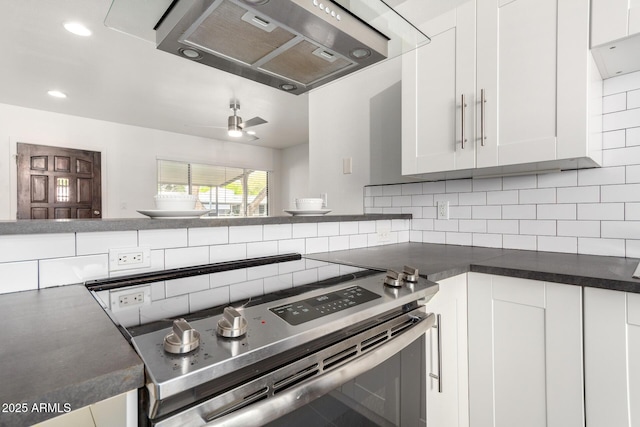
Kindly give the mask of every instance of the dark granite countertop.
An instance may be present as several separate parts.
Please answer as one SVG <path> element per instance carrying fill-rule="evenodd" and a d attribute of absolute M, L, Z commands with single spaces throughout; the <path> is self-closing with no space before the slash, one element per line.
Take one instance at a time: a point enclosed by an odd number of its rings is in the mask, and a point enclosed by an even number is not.
<path fill-rule="evenodd" d="M 307 255 L 308 258 L 345 263 L 365 267 L 402 270 L 405 264 L 418 268 L 421 276 L 436 282 L 460 274 L 472 271 L 482 273 L 515 277 L 544 281 L 640 293 L 640 279 L 633 279 L 632 275 L 638 265 L 639 259 L 515 250 L 498 249 L 422 243 L 403 243 L 399 244 Z"/>
<path fill-rule="evenodd" d="M 233 226 L 279 224 L 286 224 L 322 222 L 371 221 L 397 219 L 412 219 L 411 214 L 383 214 L 349 215 L 329 215 L 316 216 L 279 216 L 234 218 L 226 217 L 218 218 L 214 217 L 192 218 L 160 218 L 156 219 L 144 218 L 118 219 L 88 219 L 66 220 L 26 220 L 0 221 L 0 235 L 82 232 L 118 231 L 139 230 L 189 228 Z"/>
<path fill-rule="evenodd" d="M 63 405 L 68 404 L 74 410 L 140 387 L 144 386 L 144 365 L 133 349 L 84 286 L 73 285 L 41 290 L 12 293 L 0 295 L 0 318 L 2 325 L 0 332 L 0 359 L 2 363 L 0 374 L 0 404 L 26 403 L 30 409 L 33 404 L 49 403 Z M 30 425 L 58 415 L 60 413 L 2 411 L 0 415 L 0 426 L 17 426 Z"/>

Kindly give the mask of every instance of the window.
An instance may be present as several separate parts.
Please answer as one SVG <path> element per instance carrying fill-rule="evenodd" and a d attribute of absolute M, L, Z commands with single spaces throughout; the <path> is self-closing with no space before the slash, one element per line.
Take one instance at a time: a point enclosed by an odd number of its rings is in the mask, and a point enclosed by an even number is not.
<path fill-rule="evenodd" d="M 255 170 L 162 160 L 158 160 L 158 193 L 178 193 L 193 194 L 198 196 L 196 209 L 204 209 L 211 210 L 208 216 L 268 216 L 268 172 Z"/>

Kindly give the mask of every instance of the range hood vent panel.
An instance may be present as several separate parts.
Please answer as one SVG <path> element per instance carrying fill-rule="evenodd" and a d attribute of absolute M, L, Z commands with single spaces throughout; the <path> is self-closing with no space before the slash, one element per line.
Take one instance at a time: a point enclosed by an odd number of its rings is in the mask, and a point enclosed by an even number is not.
<path fill-rule="evenodd" d="M 300 94 L 387 58 L 388 41 L 386 37 L 331 1 L 315 2 L 323 5 L 323 9 L 315 5 L 313 0 L 272 0 L 261 4 L 247 0 L 176 0 L 156 30 L 158 48 L 184 58 L 188 49 L 195 50 L 201 55 L 193 55 L 192 60 L 278 88 L 288 87 L 290 93 Z M 360 58 L 353 57 L 352 52 L 357 50 L 371 53 Z"/>

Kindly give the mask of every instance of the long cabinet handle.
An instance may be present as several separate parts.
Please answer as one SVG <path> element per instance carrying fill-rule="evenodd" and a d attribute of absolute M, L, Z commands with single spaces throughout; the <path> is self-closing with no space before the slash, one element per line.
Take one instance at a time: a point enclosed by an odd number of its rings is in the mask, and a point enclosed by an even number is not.
<path fill-rule="evenodd" d="M 481 130 L 480 134 L 481 142 L 481 146 L 485 146 L 486 135 L 485 134 L 485 116 L 486 118 L 485 110 L 486 98 L 485 93 L 485 89 L 481 89 L 481 101 L 480 99 L 481 107 Z"/>
<path fill-rule="evenodd" d="M 437 349 L 438 357 L 437 370 L 437 374 L 429 373 L 429 377 L 430 377 L 438 381 L 438 392 L 442 394 L 442 352 L 441 329 L 441 315 L 437 313 L 436 318 L 436 324 L 431 327 L 436 328 L 437 332 Z"/>
<path fill-rule="evenodd" d="M 465 96 L 463 93 L 461 96 L 461 149 L 465 149 L 465 144 L 467 140 L 465 137 L 465 112 L 467 105 L 465 101 Z"/>

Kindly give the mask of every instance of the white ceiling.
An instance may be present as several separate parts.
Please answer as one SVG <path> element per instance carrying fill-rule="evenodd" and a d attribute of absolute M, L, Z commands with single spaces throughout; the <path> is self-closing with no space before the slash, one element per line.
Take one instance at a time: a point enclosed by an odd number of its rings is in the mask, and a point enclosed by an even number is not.
<path fill-rule="evenodd" d="M 0 103 L 8 104 L 204 137 L 214 138 L 220 131 L 198 125 L 226 126 L 230 99 L 237 98 L 241 105 L 240 115 L 245 121 L 258 115 L 270 122 L 254 128 L 260 139 L 247 144 L 278 148 L 283 148 L 308 142 L 308 95 L 297 96 L 156 50 L 154 43 L 106 27 L 104 23 L 112 0 L 0 0 L 0 27 L 4 36 L 0 40 L 2 63 L 0 67 Z M 89 37 L 79 37 L 66 31 L 62 24 L 68 21 L 81 21 L 94 33 Z M 56 99 L 46 94 L 51 88 L 67 93 L 68 99 Z"/>

